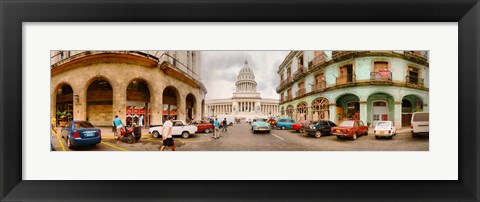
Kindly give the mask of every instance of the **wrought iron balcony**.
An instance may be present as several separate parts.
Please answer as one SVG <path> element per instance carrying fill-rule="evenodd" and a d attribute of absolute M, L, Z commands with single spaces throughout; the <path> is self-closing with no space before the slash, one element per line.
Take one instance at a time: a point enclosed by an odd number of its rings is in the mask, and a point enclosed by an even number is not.
<path fill-rule="evenodd" d="M 301 66 L 299 66 L 298 70 L 295 72 L 293 78 L 296 79 L 301 76 L 304 72 L 304 68 L 302 64 Z"/>
<path fill-rule="evenodd" d="M 339 58 L 355 53 L 355 51 L 332 51 L 332 59 L 336 59 Z"/>
<path fill-rule="evenodd" d="M 324 81 L 323 81 L 322 82 L 314 84 L 313 89 L 314 92 L 321 92 L 325 90 L 326 86 L 326 82 Z"/>
<path fill-rule="evenodd" d="M 424 80 L 423 78 L 419 78 L 414 76 L 406 76 L 406 84 L 412 86 L 424 87 Z"/>
<path fill-rule="evenodd" d="M 340 75 L 340 76 L 336 78 L 336 83 L 337 85 L 346 84 L 351 84 L 356 82 L 355 74 L 353 72 L 352 74 Z"/>
<path fill-rule="evenodd" d="M 392 81 L 392 72 L 388 71 L 380 71 L 378 72 L 371 72 L 370 75 L 370 80 L 373 81 L 390 82 Z"/>
<path fill-rule="evenodd" d="M 306 91 L 305 89 L 299 89 L 296 93 L 296 98 L 303 97 L 301 96 L 305 95 Z"/>
<path fill-rule="evenodd" d="M 310 63 L 309 65 L 309 69 L 315 68 L 316 66 L 324 64 L 326 61 L 326 57 L 323 55 L 319 56 L 318 56 L 313 59 Z"/>
<path fill-rule="evenodd" d="M 412 51 L 404 51 L 404 55 L 408 58 L 414 58 L 423 60 L 428 61 L 428 58 L 424 55 L 418 52 Z"/>

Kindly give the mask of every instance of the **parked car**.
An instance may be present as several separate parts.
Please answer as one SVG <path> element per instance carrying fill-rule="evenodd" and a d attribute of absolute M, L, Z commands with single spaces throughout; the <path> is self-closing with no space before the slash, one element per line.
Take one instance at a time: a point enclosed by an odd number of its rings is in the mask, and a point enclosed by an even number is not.
<path fill-rule="evenodd" d="M 376 125 L 373 132 L 374 132 L 375 138 L 377 139 L 380 137 L 386 137 L 390 139 L 392 139 L 392 137 L 396 135 L 396 129 L 392 121 L 378 121 L 376 124 Z"/>
<path fill-rule="evenodd" d="M 302 120 L 294 124 L 292 124 L 292 129 L 296 131 L 297 132 L 303 133 L 308 129 L 309 129 L 311 124 L 310 121 L 306 120 Z"/>
<path fill-rule="evenodd" d="M 336 124 L 330 121 L 326 120 L 321 120 L 317 122 L 314 122 L 316 123 L 310 125 L 310 129 L 307 129 L 307 134 L 310 136 L 314 136 L 315 138 L 319 138 L 324 135 L 331 135 L 332 133 L 331 128 L 337 126 Z"/>
<path fill-rule="evenodd" d="M 280 118 L 277 123 L 277 128 L 279 128 L 283 130 L 287 129 L 291 129 L 292 124 L 295 124 L 295 120 L 294 120 L 291 118 Z"/>
<path fill-rule="evenodd" d="M 356 140 L 359 135 L 368 135 L 368 128 L 362 121 L 358 120 L 346 120 L 341 122 L 338 126 L 332 128 L 331 130 L 334 135 L 338 138 L 352 138 L 352 140 Z"/>
<path fill-rule="evenodd" d="M 429 113 L 427 112 L 416 112 L 412 114 L 411 123 L 411 127 L 412 137 L 415 138 L 419 136 L 420 135 L 424 135 L 429 136 Z"/>
<path fill-rule="evenodd" d="M 271 118 L 267 120 L 267 124 L 268 122 L 271 128 L 276 128 L 277 126 L 277 120 L 273 119 L 275 118 Z"/>
<path fill-rule="evenodd" d="M 209 122 L 210 121 L 204 120 L 195 120 L 191 122 L 191 125 L 193 125 L 197 127 L 197 132 L 202 132 L 209 133 L 214 130 L 214 125 Z"/>
<path fill-rule="evenodd" d="M 196 133 L 194 132 L 197 132 L 197 127 L 193 125 L 187 125 L 184 121 L 180 120 L 174 120 L 173 122 L 172 135 L 173 136 L 181 135 L 183 138 L 187 138 L 191 135 Z M 151 127 L 149 130 L 149 134 L 153 134 L 151 135 L 155 138 L 157 138 L 161 137 L 163 130 L 163 126 L 158 126 L 156 127 Z"/>
<path fill-rule="evenodd" d="M 252 121 L 251 125 L 251 129 L 253 133 L 258 132 L 270 132 L 270 124 L 266 122 L 268 120 L 264 118 L 253 118 Z"/>
<path fill-rule="evenodd" d="M 101 141 L 101 130 L 93 126 L 90 122 L 86 121 L 80 121 L 69 121 L 61 130 L 61 136 L 66 140 L 68 148 L 73 148 L 79 146 L 98 145 Z"/>

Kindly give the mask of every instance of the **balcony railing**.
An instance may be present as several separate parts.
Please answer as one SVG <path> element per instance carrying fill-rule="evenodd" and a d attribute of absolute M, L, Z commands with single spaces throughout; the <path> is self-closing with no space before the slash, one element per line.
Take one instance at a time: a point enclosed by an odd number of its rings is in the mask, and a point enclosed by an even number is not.
<path fill-rule="evenodd" d="M 280 103 L 281 103 L 285 102 L 285 99 L 283 95 L 280 99 Z"/>
<path fill-rule="evenodd" d="M 326 82 L 324 81 L 323 81 L 322 82 L 314 84 L 313 89 L 314 92 L 321 92 L 325 90 L 326 86 Z"/>
<path fill-rule="evenodd" d="M 392 80 L 392 72 L 388 71 L 381 71 L 377 72 L 371 72 L 370 75 L 370 80 L 373 81 L 386 81 L 391 82 Z"/>
<path fill-rule="evenodd" d="M 305 95 L 306 91 L 305 89 L 299 89 L 296 93 L 296 98 L 301 97 L 304 95 Z"/>
<path fill-rule="evenodd" d="M 313 68 L 315 66 L 320 65 L 326 62 L 326 58 L 323 54 L 322 56 L 318 56 L 313 59 L 310 63 L 310 64 L 309 68 Z"/>
<path fill-rule="evenodd" d="M 292 100 L 293 99 L 292 95 L 288 95 L 287 94 L 286 99 L 287 102 Z"/>
<path fill-rule="evenodd" d="M 348 84 L 355 83 L 356 81 L 355 75 L 353 72 L 352 74 L 342 75 L 340 75 L 340 76 L 336 78 L 336 84 L 339 85 L 344 84 Z"/>
<path fill-rule="evenodd" d="M 428 58 L 424 55 L 423 54 L 412 51 L 406 51 L 404 52 L 405 56 L 409 57 L 418 58 L 424 60 L 428 60 Z"/>
<path fill-rule="evenodd" d="M 356 51 L 332 51 L 332 59 L 333 59 L 339 58 L 353 53 Z"/>
<path fill-rule="evenodd" d="M 424 79 L 422 78 L 420 78 L 412 76 L 406 76 L 406 84 L 409 85 L 415 86 L 424 87 Z"/>
<path fill-rule="evenodd" d="M 304 73 L 304 69 L 303 65 L 301 66 L 299 66 L 298 70 L 295 72 L 293 78 L 295 79 L 302 75 Z"/>

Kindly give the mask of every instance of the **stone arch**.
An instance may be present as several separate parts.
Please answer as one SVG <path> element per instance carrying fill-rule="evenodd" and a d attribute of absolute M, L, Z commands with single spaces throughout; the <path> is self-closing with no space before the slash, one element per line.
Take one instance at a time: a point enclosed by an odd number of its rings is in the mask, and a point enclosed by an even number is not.
<path fill-rule="evenodd" d="M 286 112 L 287 117 L 292 118 L 293 118 L 294 109 L 293 105 L 288 105 L 285 112 Z"/>
<path fill-rule="evenodd" d="M 92 78 L 87 82 L 86 88 L 86 120 L 90 122 L 96 126 L 111 126 L 111 122 L 113 115 L 113 88 L 112 84 L 108 78 L 104 76 L 97 76 Z"/>
<path fill-rule="evenodd" d="M 411 118 L 413 113 L 416 112 L 424 111 L 423 105 L 424 101 L 421 96 L 420 96 L 416 94 L 407 94 L 402 97 L 402 107 L 401 112 L 402 110 L 402 117 L 401 115 L 402 121 L 402 127 L 406 127 L 410 126 L 411 122 Z"/>
<path fill-rule="evenodd" d="M 308 104 L 304 101 L 297 103 L 296 113 L 297 111 L 296 116 L 296 120 L 305 120 L 307 119 L 308 111 Z"/>
<path fill-rule="evenodd" d="M 55 113 L 54 117 L 56 118 L 57 122 L 60 126 L 64 126 L 65 125 L 67 121 L 74 120 L 74 94 L 72 85 L 65 81 L 61 82 L 55 86 L 54 90 L 52 93 L 52 99 L 54 106 L 53 106 Z"/>
<path fill-rule="evenodd" d="M 390 121 L 395 122 L 395 102 L 396 98 L 389 93 L 382 91 L 375 91 L 367 96 L 367 124 L 371 126 L 375 126 L 378 121 Z"/>
<path fill-rule="evenodd" d="M 196 100 L 197 100 L 194 94 L 190 93 L 188 93 L 185 99 L 186 99 L 186 118 L 187 122 L 191 121 L 191 120 L 195 119 L 196 115 L 196 108 L 197 108 L 196 104 Z"/>
<path fill-rule="evenodd" d="M 375 90 L 371 91 L 365 94 L 364 97 L 361 97 L 361 100 L 367 100 L 371 95 L 376 94 L 386 94 L 392 97 L 393 97 L 394 100 L 400 100 L 400 97 L 387 90 Z"/>
<path fill-rule="evenodd" d="M 360 97 L 357 93 L 353 92 L 345 92 L 343 93 L 342 93 L 334 97 L 333 99 L 335 103 L 339 100 L 338 99 L 346 95 L 350 95 L 349 94 L 356 96 L 359 100 L 361 96 Z"/>
<path fill-rule="evenodd" d="M 314 100 L 313 100 L 311 105 L 312 111 L 312 119 L 313 121 L 322 120 L 328 120 L 329 118 L 329 101 L 327 98 L 323 97 L 319 97 Z"/>
<path fill-rule="evenodd" d="M 162 122 L 166 121 L 168 116 L 173 116 L 175 120 L 176 119 L 178 118 L 178 109 L 179 109 L 181 105 L 180 98 L 181 98 L 180 93 L 176 87 L 172 85 L 167 85 L 164 89 L 162 93 L 162 99 L 163 103 L 162 112 L 162 118 L 163 118 Z"/>
<path fill-rule="evenodd" d="M 130 80 L 125 88 L 126 94 L 126 101 L 125 99 L 126 107 L 126 121 L 125 121 L 128 126 L 133 124 L 142 126 L 145 125 L 150 125 L 151 115 L 151 111 L 153 111 L 151 107 L 154 99 L 152 95 L 151 86 L 147 80 L 140 77 L 137 77 Z"/>
<path fill-rule="evenodd" d="M 335 120 L 337 123 L 343 120 L 360 120 L 360 100 L 359 96 L 353 93 L 345 93 L 336 97 L 336 106 L 337 108 L 336 113 L 336 118 Z"/>

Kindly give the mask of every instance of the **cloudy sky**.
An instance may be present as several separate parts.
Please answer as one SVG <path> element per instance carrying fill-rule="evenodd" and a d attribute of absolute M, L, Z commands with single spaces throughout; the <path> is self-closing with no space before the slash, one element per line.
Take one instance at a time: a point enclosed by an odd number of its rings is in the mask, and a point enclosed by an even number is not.
<path fill-rule="evenodd" d="M 235 86 L 236 78 L 240 69 L 244 66 L 246 60 L 248 60 L 249 67 L 253 70 L 257 84 L 257 92 L 260 92 L 261 98 L 271 98 L 278 99 L 279 97 L 275 90 L 279 83 L 278 66 L 283 62 L 284 58 L 288 55 L 289 51 L 202 51 L 202 80 L 208 92 L 205 99 L 212 99 L 231 98 L 236 88 Z"/>

